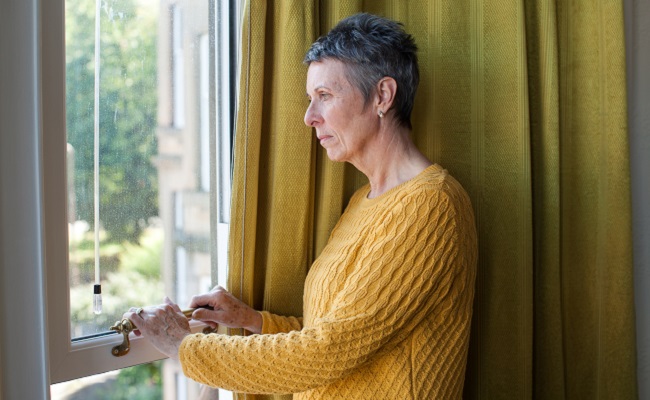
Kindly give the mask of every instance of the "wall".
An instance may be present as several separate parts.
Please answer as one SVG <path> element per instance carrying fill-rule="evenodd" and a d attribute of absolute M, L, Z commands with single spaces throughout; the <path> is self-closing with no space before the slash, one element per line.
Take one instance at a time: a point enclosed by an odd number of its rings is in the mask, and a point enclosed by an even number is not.
<path fill-rule="evenodd" d="M 41 209 L 40 116 L 40 37 L 39 20 L 41 8 L 39 0 L 23 0 L 19 1 L 0 1 L 0 117 L 0 367 L 1 397 L 8 399 L 49 399 L 47 350 L 45 326 L 43 251 Z"/>

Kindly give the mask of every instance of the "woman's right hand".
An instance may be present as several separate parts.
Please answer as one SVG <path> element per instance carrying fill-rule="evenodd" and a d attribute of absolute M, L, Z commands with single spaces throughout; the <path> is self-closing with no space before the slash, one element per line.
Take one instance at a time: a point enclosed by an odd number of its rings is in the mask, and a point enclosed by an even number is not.
<path fill-rule="evenodd" d="M 253 333 L 261 333 L 262 327 L 262 314 L 247 305 L 235 297 L 221 286 L 215 286 L 210 292 L 192 297 L 189 308 L 198 308 L 192 313 L 192 318 L 198 320 L 203 321 L 215 329 L 218 324 L 233 328 L 243 328 Z M 211 306 L 212 310 L 198 307 Z"/>

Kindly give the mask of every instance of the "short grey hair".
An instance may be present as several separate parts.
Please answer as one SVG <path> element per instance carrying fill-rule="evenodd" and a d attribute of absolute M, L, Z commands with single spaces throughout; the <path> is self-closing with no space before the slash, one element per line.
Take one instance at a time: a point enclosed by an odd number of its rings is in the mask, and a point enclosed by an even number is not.
<path fill-rule="evenodd" d="M 371 97 L 377 83 L 383 78 L 389 76 L 397 82 L 397 91 L 393 106 L 399 123 L 411 129 L 410 117 L 419 80 L 419 72 L 416 52 L 417 47 L 412 36 L 405 32 L 401 23 L 385 18 L 365 13 L 359 13 L 343 19 L 328 33 L 312 44 L 303 61 L 307 65 L 327 59 L 338 60 L 346 66 L 346 74 L 349 81 L 360 90 L 367 104 Z"/>

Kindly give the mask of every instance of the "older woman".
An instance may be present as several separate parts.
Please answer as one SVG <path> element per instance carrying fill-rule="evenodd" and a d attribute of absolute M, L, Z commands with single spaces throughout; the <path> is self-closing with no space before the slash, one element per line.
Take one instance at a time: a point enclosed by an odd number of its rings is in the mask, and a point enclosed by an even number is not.
<path fill-rule="evenodd" d="M 369 184 L 356 191 L 334 229 L 323 252 L 313 264 L 305 282 L 303 318 L 289 317 L 254 311 L 220 287 L 192 299 L 190 307 L 210 306 L 214 309 L 196 309 L 192 318 L 233 327 L 243 327 L 255 334 L 244 338 L 213 334 L 191 334 L 178 306 L 167 300 L 163 306 L 125 314 L 154 345 L 170 357 L 179 359 L 187 376 L 202 383 L 239 392 L 260 393 L 296 393 L 296 399 L 406 399 L 461 398 L 473 301 L 477 244 L 472 209 L 466 192 L 443 168 L 430 162 L 412 142 L 410 116 L 418 81 L 415 41 L 396 22 L 366 14 L 358 14 L 341 21 L 333 30 L 313 43 L 304 60 L 309 67 L 306 88 L 310 103 L 303 120 L 312 127 L 331 160 L 350 162 L 368 177 Z"/>

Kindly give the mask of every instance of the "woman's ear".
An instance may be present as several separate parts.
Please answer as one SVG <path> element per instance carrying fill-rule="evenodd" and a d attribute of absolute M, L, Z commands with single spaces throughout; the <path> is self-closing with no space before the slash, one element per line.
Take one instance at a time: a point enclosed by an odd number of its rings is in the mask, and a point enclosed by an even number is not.
<path fill-rule="evenodd" d="M 383 77 L 377 84 L 377 102 L 376 106 L 378 111 L 382 111 L 383 114 L 385 114 L 390 110 L 395 99 L 397 88 L 397 84 L 395 80 L 391 77 Z"/>

